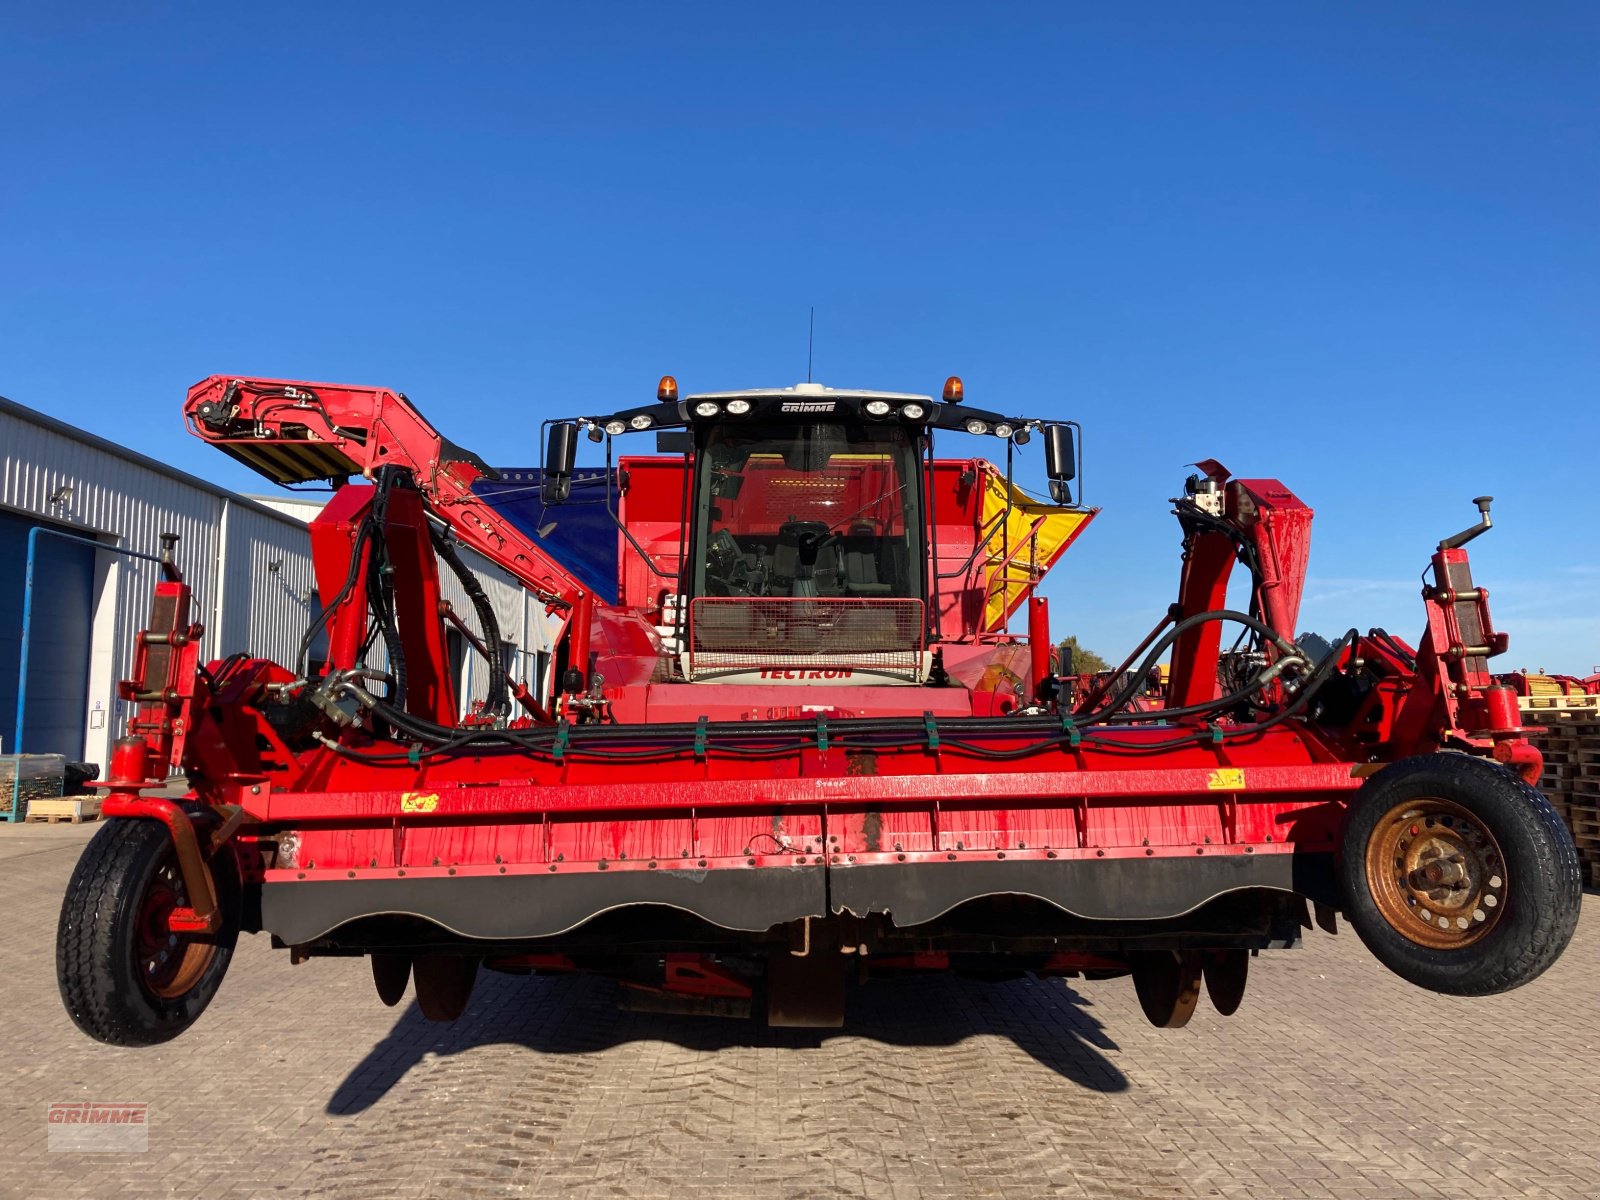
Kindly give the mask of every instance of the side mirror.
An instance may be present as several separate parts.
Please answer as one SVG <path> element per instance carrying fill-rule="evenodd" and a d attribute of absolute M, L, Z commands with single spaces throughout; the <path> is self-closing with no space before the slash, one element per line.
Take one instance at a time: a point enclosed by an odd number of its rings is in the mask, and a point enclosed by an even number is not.
<path fill-rule="evenodd" d="M 1046 425 L 1043 430 L 1046 472 L 1050 485 L 1050 493 L 1052 500 L 1059 504 L 1072 504 L 1070 482 L 1075 478 L 1077 461 L 1075 444 L 1072 427 L 1062 424 Z"/>
<path fill-rule="evenodd" d="M 578 427 L 575 423 L 563 422 L 550 425 L 540 494 L 546 504 L 560 503 L 569 499 L 577 449 Z"/>

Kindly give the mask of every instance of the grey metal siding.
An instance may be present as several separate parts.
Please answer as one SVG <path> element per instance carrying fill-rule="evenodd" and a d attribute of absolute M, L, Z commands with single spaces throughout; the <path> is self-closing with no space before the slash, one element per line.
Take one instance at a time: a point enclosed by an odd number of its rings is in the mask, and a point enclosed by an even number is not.
<path fill-rule="evenodd" d="M 0 509 L 63 527 L 121 550 L 155 555 L 164 531 L 179 534 L 178 563 L 196 593 L 192 618 L 207 628 L 201 651 L 208 659 L 245 651 L 292 667 L 312 609 L 313 572 L 306 524 L 318 509 L 307 497 L 247 498 L 128 451 L 113 442 L 0 398 Z M 87 696 L 85 757 L 103 764 L 127 714 L 115 698 L 116 684 L 130 672 L 134 635 L 146 625 L 157 567 L 152 563 L 103 551 L 95 552 Z M 514 577 L 469 550 L 463 556 L 485 587 L 505 639 L 516 647 L 511 670 L 534 685 L 539 655 L 550 650 L 553 621 Z M 441 564 L 443 594 L 475 629 L 477 618 L 459 582 Z M 487 695 L 487 670 L 473 655 L 462 707 Z M 0 680 L 0 688 L 15 688 L 15 677 Z"/>
<path fill-rule="evenodd" d="M 309 543 L 304 525 L 208 483 L 120 450 L 112 443 L 0 399 L 0 506 L 26 522 L 29 517 L 124 550 L 153 555 L 159 553 L 162 532 L 178 533 L 177 562 L 196 593 L 192 619 L 206 626 L 201 653 L 214 658 L 243 649 L 291 662 L 305 618 L 305 603 L 295 598 L 310 587 Z M 116 683 L 130 673 L 134 635 L 146 625 L 157 568 L 153 563 L 99 550 L 91 589 L 94 617 L 84 721 L 87 726 L 84 757 L 103 764 L 127 713 L 115 699 Z M 0 679 L 0 688 L 15 687 L 15 678 Z"/>
<path fill-rule="evenodd" d="M 222 642 L 223 653 L 246 651 L 255 656 L 269 658 L 285 666 L 293 666 L 303 634 L 311 618 L 314 582 L 308 530 L 297 522 L 230 505 L 228 532 L 227 574 L 222 586 L 226 625 Z"/>

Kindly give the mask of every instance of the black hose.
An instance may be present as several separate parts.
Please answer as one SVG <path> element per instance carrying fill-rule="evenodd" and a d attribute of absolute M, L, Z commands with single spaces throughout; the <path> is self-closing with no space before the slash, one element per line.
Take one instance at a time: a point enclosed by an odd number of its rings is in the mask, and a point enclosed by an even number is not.
<path fill-rule="evenodd" d="M 1359 637 L 1358 631 L 1352 627 L 1334 648 L 1334 649 L 1307 677 L 1294 700 L 1283 708 L 1264 719 L 1251 725 L 1235 727 L 1227 732 L 1231 735 L 1257 733 L 1273 726 L 1293 715 L 1306 704 L 1336 668 L 1339 655 Z"/>
<path fill-rule="evenodd" d="M 1256 617 L 1233 610 L 1215 610 L 1192 615 L 1176 623 L 1155 643 L 1139 666 L 1130 674 L 1129 680 L 1095 711 L 1075 717 L 1080 725 L 1097 724 L 1113 720 L 1138 691 L 1163 653 L 1187 630 L 1212 621 L 1233 621 L 1246 625 L 1273 642 L 1286 654 L 1299 654 L 1298 648 Z M 1156 710 L 1171 715 L 1189 715 L 1196 712 L 1219 711 L 1228 705 L 1239 702 L 1258 689 L 1256 685 L 1219 699 L 1177 710 Z"/>
<path fill-rule="evenodd" d="M 1236 526 L 1221 518 L 1205 512 L 1191 499 L 1186 498 L 1178 502 L 1177 514 L 1186 536 L 1192 527 L 1201 526 L 1225 536 L 1234 544 L 1236 557 L 1244 563 L 1252 578 L 1249 614 L 1253 617 L 1260 617 L 1260 598 L 1264 577 L 1256 547 Z"/>
<path fill-rule="evenodd" d="M 508 714 L 511 709 L 510 695 L 506 680 L 506 667 L 502 660 L 503 646 L 497 619 L 488 596 L 481 583 L 463 561 L 454 544 L 444 532 L 430 523 L 430 530 L 436 551 L 452 570 L 472 604 L 478 619 L 480 633 L 488 654 L 488 668 L 489 682 L 485 704 L 486 711 L 497 716 Z"/>
<path fill-rule="evenodd" d="M 403 711 L 407 707 L 408 677 L 403 644 L 398 629 L 394 604 L 393 568 L 388 556 L 386 540 L 381 536 L 371 539 L 367 584 L 369 605 L 376 620 L 387 652 L 389 671 L 394 683 L 386 698 Z M 373 519 L 379 531 L 386 527 L 388 495 L 396 479 L 396 468 L 384 468 L 379 471 L 373 507 Z"/>
<path fill-rule="evenodd" d="M 1404 648 L 1395 637 L 1382 628 L 1372 628 L 1367 635 L 1384 646 L 1403 664 L 1410 670 L 1414 671 L 1416 666 L 1416 656 Z"/>
<path fill-rule="evenodd" d="M 742 757 L 774 757 L 814 747 L 820 733 L 817 721 L 794 720 L 765 723 L 674 724 L 653 726 L 592 725 L 567 728 L 561 755 L 597 761 L 662 761 L 694 754 L 689 738 L 703 737 L 703 751 Z M 1024 758 L 1062 748 L 1076 741 L 1115 753 L 1148 754 L 1202 742 L 1213 736 L 1207 729 L 1153 742 L 1132 742 L 1084 727 L 1112 719 L 1123 700 L 1115 697 L 1087 720 L 1079 718 L 1066 730 L 1060 717 L 958 718 L 934 723 L 947 747 L 981 758 L 1000 761 Z M 529 753 L 555 759 L 559 730 L 549 726 L 527 729 L 462 729 L 440 725 L 381 700 L 368 702 L 375 716 L 422 746 L 403 752 L 372 754 L 334 745 L 338 752 L 359 761 L 376 763 L 437 757 L 470 749 L 475 753 Z M 863 749 L 911 748 L 927 744 L 926 724 L 906 718 L 864 718 L 830 730 L 840 743 Z M 1235 739 L 1260 733 L 1300 711 L 1337 667 L 1337 652 L 1326 658 L 1307 676 L 1291 703 L 1261 722 L 1227 728 L 1224 735 Z M 1296 649 L 1273 630 L 1243 613 L 1221 610 L 1196 615 L 1178 623 L 1150 652 L 1152 657 L 1133 679 L 1140 680 L 1171 639 L 1195 625 L 1214 620 L 1240 620 L 1289 653 Z M 1241 701 L 1260 685 L 1201 705 L 1121 716 L 1121 720 L 1161 721 L 1193 712 L 1218 711 Z M 964 739 L 962 734 L 1035 739 L 1012 749 L 981 746 Z M 1358 636 L 1352 629 L 1335 649 L 1340 652 Z"/>
<path fill-rule="evenodd" d="M 344 584 L 329 604 L 325 605 L 308 627 L 301 641 L 296 662 L 296 675 L 300 678 L 307 677 L 310 648 L 316 637 L 328 624 L 337 610 L 349 597 L 354 588 L 362 564 L 365 545 L 373 530 L 373 522 L 370 514 L 362 523 L 358 530 L 350 559 L 350 564 Z"/>

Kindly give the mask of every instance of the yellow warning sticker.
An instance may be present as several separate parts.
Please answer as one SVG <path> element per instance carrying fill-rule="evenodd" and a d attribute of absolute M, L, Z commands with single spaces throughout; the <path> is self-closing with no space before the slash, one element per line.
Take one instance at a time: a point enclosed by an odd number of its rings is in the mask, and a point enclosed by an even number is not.
<path fill-rule="evenodd" d="M 1212 771 L 1207 782 L 1208 790 L 1227 790 L 1231 791 L 1244 790 L 1246 785 L 1244 769 L 1239 768 L 1222 768 Z"/>
<path fill-rule="evenodd" d="M 402 793 L 400 808 L 403 813 L 429 813 L 435 811 L 439 802 L 439 796 L 435 794 L 427 794 L 411 792 Z"/>

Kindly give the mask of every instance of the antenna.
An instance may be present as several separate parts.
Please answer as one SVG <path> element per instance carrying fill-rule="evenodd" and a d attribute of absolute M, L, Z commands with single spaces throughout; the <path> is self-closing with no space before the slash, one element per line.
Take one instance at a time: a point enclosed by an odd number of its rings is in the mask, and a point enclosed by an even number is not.
<path fill-rule="evenodd" d="M 814 320 L 815 308 L 811 305 L 808 338 L 807 384 L 812 382 L 812 371 L 814 340 Z"/>

